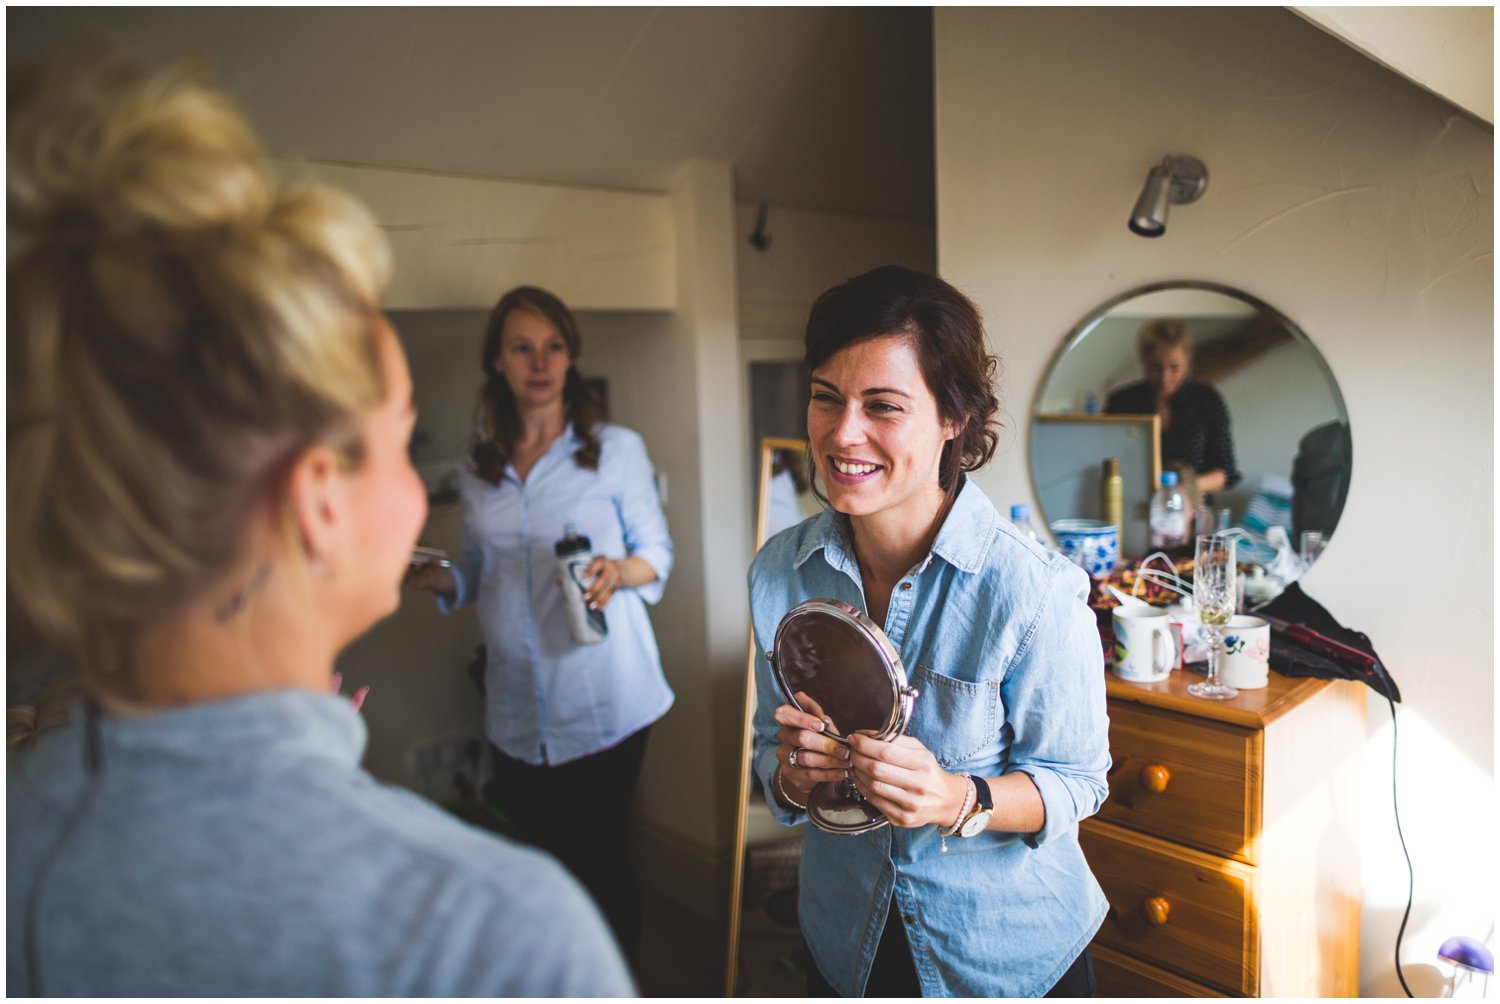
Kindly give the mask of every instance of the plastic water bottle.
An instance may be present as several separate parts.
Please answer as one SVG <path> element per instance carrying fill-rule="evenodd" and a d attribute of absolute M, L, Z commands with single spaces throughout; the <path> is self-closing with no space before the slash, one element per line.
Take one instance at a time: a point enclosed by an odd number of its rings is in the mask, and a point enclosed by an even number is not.
<path fill-rule="evenodd" d="M 582 598 L 588 584 L 585 580 L 585 574 L 594 557 L 589 538 L 579 535 L 573 524 L 567 524 L 562 538 L 555 542 L 554 551 L 557 560 L 560 584 L 564 595 L 570 629 L 574 641 L 579 644 L 591 644 L 602 642 L 608 633 L 603 611 L 591 609 Z"/>
<path fill-rule="evenodd" d="M 1178 474 L 1174 471 L 1164 471 L 1161 476 L 1161 483 L 1151 500 L 1149 510 L 1150 542 L 1153 549 L 1169 551 L 1186 547 L 1188 531 L 1185 500 L 1178 486 Z"/>
<path fill-rule="evenodd" d="M 1047 544 L 1035 528 L 1031 520 L 1030 506 L 1026 504 L 1016 504 L 1011 507 L 1010 514 L 1011 521 L 1022 534 L 1034 541 L 1041 547 L 1046 548 Z"/>

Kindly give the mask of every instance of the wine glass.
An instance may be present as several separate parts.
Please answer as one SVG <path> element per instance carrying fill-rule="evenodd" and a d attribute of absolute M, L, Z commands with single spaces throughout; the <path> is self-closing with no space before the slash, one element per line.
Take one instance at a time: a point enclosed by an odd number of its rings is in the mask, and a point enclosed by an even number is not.
<path fill-rule="evenodd" d="M 1209 664 L 1207 678 L 1186 688 L 1189 694 L 1203 699 L 1224 700 L 1236 697 L 1239 691 L 1219 681 L 1223 629 L 1235 612 L 1236 596 L 1236 539 L 1229 535 L 1209 534 L 1197 537 L 1194 567 L 1194 602 L 1199 620 L 1209 637 Z"/>

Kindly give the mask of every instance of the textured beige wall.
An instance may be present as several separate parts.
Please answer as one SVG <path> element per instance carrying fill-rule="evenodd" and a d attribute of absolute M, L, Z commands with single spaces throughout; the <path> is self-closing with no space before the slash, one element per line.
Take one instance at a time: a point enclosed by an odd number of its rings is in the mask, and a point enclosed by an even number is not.
<path fill-rule="evenodd" d="M 1493 535 L 1493 136 L 1490 130 L 1282 9 L 937 9 L 935 30 L 939 263 L 945 275 L 978 299 L 1001 354 L 1011 426 L 1003 453 L 978 480 L 1001 506 L 1031 497 L 1022 424 L 1047 362 L 1067 331 L 1100 301 L 1145 282 L 1193 277 L 1236 286 L 1278 307 L 1302 327 L 1325 356 L 1346 398 L 1354 436 L 1353 484 L 1338 534 L 1304 585 L 1346 624 L 1368 631 L 1403 689 L 1398 777 L 1404 830 L 1416 868 L 1416 902 L 1401 956 L 1414 991 L 1436 995 L 1435 948 L 1450 934 L 1492 935 L 1495 886 Z M 1371 702 L 1364 766 L 1362 991 L 1399 996 L 1391 958 L 1408 882 L 1391 812 L 1391 722 L 1386 706 Z M 1166 236 L 1151 241 L 1130 235 L 1124 221 L 1152 162 L 1167 154 L 1195 154 L 1207 163 L 1211 179 L 1201 202 L 1172 209 Z"/>

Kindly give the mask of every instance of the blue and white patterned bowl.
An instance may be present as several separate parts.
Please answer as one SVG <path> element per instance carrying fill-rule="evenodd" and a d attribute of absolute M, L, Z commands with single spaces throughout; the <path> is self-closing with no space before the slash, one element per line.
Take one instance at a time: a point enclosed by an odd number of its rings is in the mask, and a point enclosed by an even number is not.
<path fill-rule="evenodd" d="M 1093 577 L 1105 576 L 1114 570 L 1119 558 L 1118 532 L 1114 524 L 1100 520 L 1080 519 L 1062 519 L 1051 522 L 1049 526 L 1061 552 Z"/>

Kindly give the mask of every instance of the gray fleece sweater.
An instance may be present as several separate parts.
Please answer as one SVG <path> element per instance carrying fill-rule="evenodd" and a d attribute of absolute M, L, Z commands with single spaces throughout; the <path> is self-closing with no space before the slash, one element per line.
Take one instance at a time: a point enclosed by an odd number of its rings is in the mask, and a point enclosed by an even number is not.
<path fill-rule="evenodd" d="M 87 754 L 89 730 L 82 714 L 9 764 L 7 798 L 7 995 L 490 996 L 624 996 L 634 992 L 627 970 L 592 902 L 553 859 L 463 824 L 411 793 L 378 783 L 358 766 L 367 737 L 363 721 L 344 698 L 299 691 L 279 691 L 135 718 L 100 718 L 96 758 Z"/>

